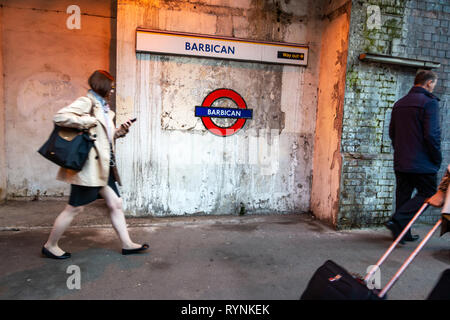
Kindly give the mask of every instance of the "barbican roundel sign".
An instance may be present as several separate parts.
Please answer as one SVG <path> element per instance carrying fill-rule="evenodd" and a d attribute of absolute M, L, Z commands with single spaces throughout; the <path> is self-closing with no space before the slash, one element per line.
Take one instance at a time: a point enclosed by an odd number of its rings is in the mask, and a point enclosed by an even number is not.
<path fill-rule="evenodd" d="M 247 108 L 246 102 L 244 100 L 235 90 L 223 88 L 221 89 L 217 89 L 208 94 L 203 101 L 201 106 L 195 106 L 195 116 L 200 117 L 207 130 L 216 135 L 224 137 L 229 136 L 234 134 L 244 127 L 245 124 L 248 119 L 252 119 L 253 115 L 253 110 Z M 211 107 L 215 101 L 222 99 L 230 99 L 238 108 Z M 228 126 L 223 126 L 216 124 L 213 120 L 213 118 L 221 118 L 236 119 L 236 121 Z"/>

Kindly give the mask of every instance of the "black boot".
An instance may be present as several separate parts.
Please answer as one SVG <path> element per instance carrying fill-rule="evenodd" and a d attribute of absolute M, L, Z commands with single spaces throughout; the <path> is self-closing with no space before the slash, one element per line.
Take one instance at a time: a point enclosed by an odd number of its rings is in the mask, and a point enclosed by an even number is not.
<path fill-rule="evenodd" d="M 411 234 L 411 230 L 409 230 L 405 236 L 403 238 L 404 241 L 412 242 L 416 241 L 421 237 L 418 235 L 413 235 Z"/>
<path fill-rule="evenodd" d="M 385 226 L 390 230 L 394 241 L 397 239 L 401 232 L 400 226 L 395 221 L 391 220 L 390 220 L 385 223 Z M 401 244 L 405 244 L 405 242 L 404 238 L 399 241 Z"/>

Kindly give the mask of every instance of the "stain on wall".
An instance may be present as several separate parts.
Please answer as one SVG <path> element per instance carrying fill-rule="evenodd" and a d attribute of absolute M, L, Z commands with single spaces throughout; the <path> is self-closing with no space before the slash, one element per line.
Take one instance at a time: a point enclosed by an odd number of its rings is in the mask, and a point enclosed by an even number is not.
<path fill-rule="evenodd" d="M 6 201 L 7 191 L 7 182 L 6 178 L 7 172 L 6 157 L 5 142 L 6 144 L 5 132 L 6 134 L 5 125 L 5 116 L 4 93 L 4 83 L 3 60 L 3 45 L 0 45 L 0 203 Z M 0 6 L 0 44 L 3 44 L 3 8 L 4 7 Z"/>
<path fill-rule="evenodd" d="M 343 121 L 343 113 L 345 85 L 345 76 L 347 60 L 347 50 L 349 33 L 351 2 L 341 2 L 339 7 L 331 4 L 324 8 L 323 19 L 325 25 L 322 40 L 319 82 L 319 90 L 314 149 L 314 157 L 311 202 L 311 209 L 315 216 L 331 225 L 335 226 L 338 214 L 340 197 L 341 169 L 342 159 L 340 145 Z"/>
<path fill-rule="evenodd" d="M 162 88 L 163 97 L 162 106 L 163 104 L 161 127 L 166 130 L 193 130 L 206 132 L 206 129 L 198 118 L 193 117 L 193 106 L 200 106 L 205 97 L 212 91 L 219 88 L 229 88 L 238 92 L 244 99 L 249 109 L 257 108 L 252 120 L 247 121 L 246 128 L 251 129 L 263 128 L 283 130 L 284 126 L 284 113 L 281 109 L 281 87 L 283 67 L 279 65 L 273 65 L 227 61 L 220 61 L 209 59 L 178 57 L 164 57 L 161 62 L 162 68 L 160 83 Z M 229 100 L 223 99 L 215 102 L 214 106 L 223 107 L 237 107 Z M 220 125 L 230 125 L 225 123 L 221 124 L 221 120 L 214 119 Z"/>

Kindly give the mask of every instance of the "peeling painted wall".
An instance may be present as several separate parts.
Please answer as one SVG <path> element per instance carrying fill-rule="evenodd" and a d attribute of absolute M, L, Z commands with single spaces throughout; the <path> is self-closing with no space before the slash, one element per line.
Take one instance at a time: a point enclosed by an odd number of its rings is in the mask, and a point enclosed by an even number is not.
<path fill-rule="evenodd" d="M 5 120 L 4 97 L 4 83 L 3 60 L 3 44 L 2 40 L 3 26 L 3 8 L 4 7 L 0 6 L 0 203 L 6 199 L 6 165 L 5 142 Z"/>
<path fill-rule="evenodd" d="M 38 148 L 45 142 L 53 127 L 52 117 L 56 111 L 86 93 L 88 76 L 96 69 L 109 69 L 112 18 L 111 17 L 111 1 L 74 1 L 14 0 L 2 0 L 2 9 L 3 13 L 1 21 L 3 37 L 2 43 L 5 80 L 6 140 L 6 171 L 8 197 L 57 196 L 68 194 L 71 186 L 55 181 L 57 166 L 49 162 L 37 153 Z M 70 15 L 66 13 L 67 7 L 76 3 L 81 9 L 81 29 L 67 29 L 66 21 Z"/>
<path fill-rule="evenodd" d="M 118 161 L 123 182 L 122 194 L 126 210 L 132 214 L 172 215 L 195 214 L 232 214 L 244 211 L 248 213 L 288 213 L 309 211 L 310 205 L 313 142 L 317 97 L 320 32 L 319 5 L 314 1 L 279 1 L 167 1 L 146 2 L 118 1 L 117 100 L 118 124 L 135 115 L 138 119 L 127 138 L 118 143 Z M 135 31 L 138 26 L 154 29 L 228 36 L 259 40 L 303 43 L 310 46 L 308 67 L 298 67 L 160 55 L 135 53 Z M 204 128 L 200 119 L 194 116 L 194 110 L 212 90 L 224 87 L 238 91 L 253 111 L 254 118 L 248 121 L 245 128 L 236 134 L 226 138 L 214 136 Z M 224 106 L 225 101 L 218 101 L 219 106 Z"/>
<path fill-rule="evenodd" d="M 324 29 L 322 37 L 322 42 L 320 64 L 319 87 L 314 150 L 313 178 L 312 182 L 311 209 L 315 216 L 332 225 L 336 225 L 336 219 L 339 208 L 342 158 L 340 144 L 342 129 L 345 86 L 345 76 L 347 60 L 347 52 L 349 33 L 351 1 L 332 1 L 323 11 Z"/>

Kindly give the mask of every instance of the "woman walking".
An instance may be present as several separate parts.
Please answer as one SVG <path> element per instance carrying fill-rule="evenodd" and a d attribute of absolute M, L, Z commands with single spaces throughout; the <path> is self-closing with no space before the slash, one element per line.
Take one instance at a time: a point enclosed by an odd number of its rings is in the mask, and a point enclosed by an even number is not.
<path fill-rule="evenodd" d="M 53 120 L 56 125 L 63 127 L 75 128 L 88 131 L 91 137 L 95 140 L 94 147 L 90 150 L 88 159 L 80 172 L 60 167 L 57 179 L 71 184 L 71 190 L 68 204 L 55 220 L 52 230 L 47 241 L 42 248 L 42 253 L 47 257 L 55 259 L 64 259 L 69 258 L 71 254 L 62 250 L 57 243 L 72 221 L 75 216 L 82 212 L 85 206 L 99 198 L 103 198 L 109 211 L 112 224 L 122 244 L 122 254 L 126 255 L 141 252 L 149 248 L 148 244 L 141 245 L 133 242 L 130 238 L 122 208 L 122 200 L 116 185 L 116 180 L 120 185 L 120 179 L 117 172 L 114 155 L 115 145 L 115 140 L 126 135 L 132 123 L 130 120 L 116 129 L 113 122 L 114 112 L 109 109 L 108 101 L 114 89 L 114 78 L 107 71 L 97 70 L 90 77 L 88 82 L 91 89 L 87 92 L 87 96 L 79 98 L 74 102 L 58 111 Z"/>

